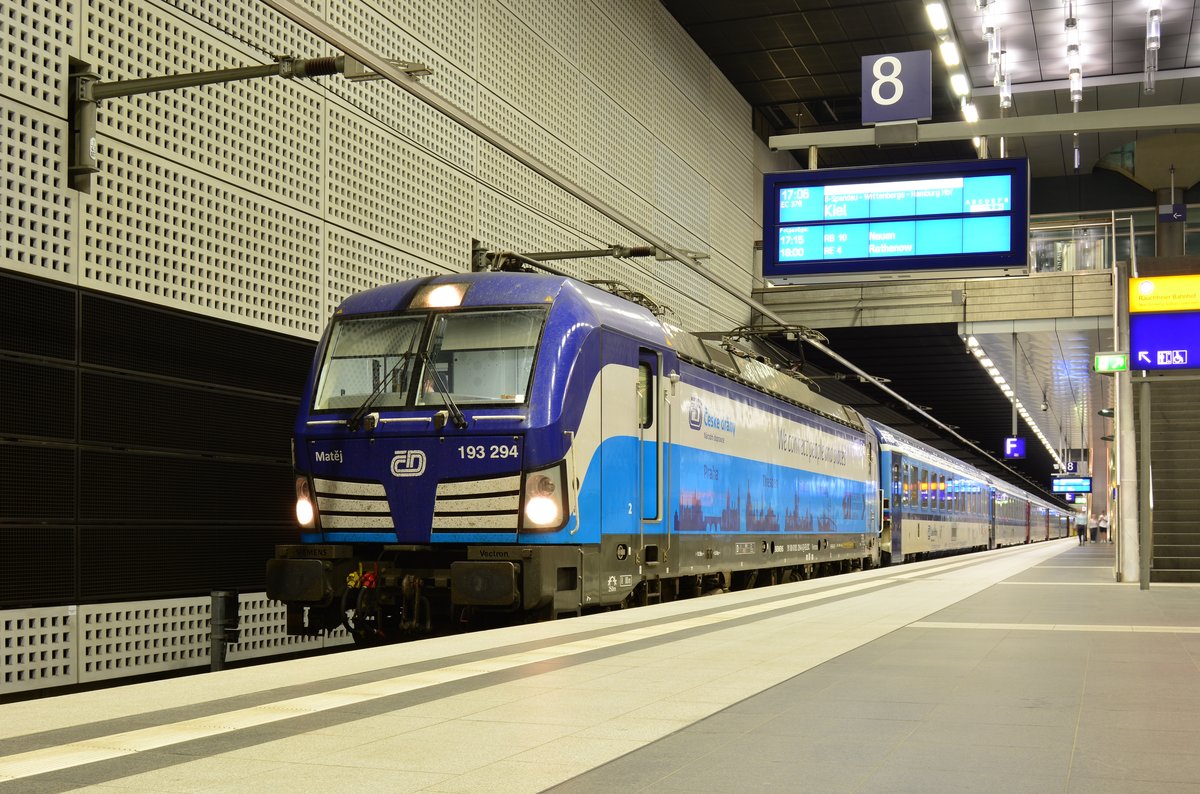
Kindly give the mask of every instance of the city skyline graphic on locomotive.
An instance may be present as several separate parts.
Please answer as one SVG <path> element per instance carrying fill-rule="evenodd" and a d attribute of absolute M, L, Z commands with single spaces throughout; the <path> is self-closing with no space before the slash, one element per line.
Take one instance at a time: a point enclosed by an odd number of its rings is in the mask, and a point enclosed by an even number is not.
<path fill-rule="evenodd" d="M 267 565 L 267 596 L 286 603 L 289 634 L 312 634 L 344 626 L 362 643 L 461 625 L 488 625 L 500 619 L 544 619 L 865 568 L 890 560 L 1003 544 L 993 505 L 999 483 L 812 391 L 802 381 L 734 348 L 699 338 L 667 323 L 645 306 L 561 274 L 485 271 L 405 281 L 351 295 L 339 306 L 316 352 L 293 432 L 299 542 L 281 545 Z M 1024 504 L 1026 524 L 1054 507 L 1005 484 L 1011 502 Z M 908 461 L 919 464 L 899 488 L 891 469 L 908 477 Z"/>

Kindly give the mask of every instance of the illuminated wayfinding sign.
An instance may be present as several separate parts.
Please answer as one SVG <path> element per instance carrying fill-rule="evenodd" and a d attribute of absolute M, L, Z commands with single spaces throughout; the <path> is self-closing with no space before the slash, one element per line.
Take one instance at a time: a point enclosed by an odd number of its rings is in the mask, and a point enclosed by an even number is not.
<path fill-rule="evenodd" d="M 1129 368 L 1129 357 L 1127 353 L 1114 351 L 1112 352 L 1100 352 L 1095 354 L 1094 361 L 1094 371 L 1098 373 L 1109 373 L 1127 371 Z"/>
<path fill-rule="evenodd" d="M 1025 459 L 1026 443 L 1024 438 L 1018 437 L 1006 437 L 1004 444 L 1004 459 Z"/>
<path fill-rule="evenodd" d="M 1052 493 L 1072 493 L 1076 494 L 1087 493 L 1091 493 L 1092 487 L 1092 477 L 1057 477 L 1052 480 Z"/>
<path fill-rule="evenodd" d="M 954 271 L 968 276 L 1026 273 L 1028 249 L 1028 170 L 1026 160 L 1004 159 L 864 168 L 810 170 L 765 175 L 763 276 L 776 284 L 885 278 L 927 271 Z"/>
<path fill-rule="evenodd" d="M 1200 357 L 1200 274 L 1144 278 L 1131 278 L 1129 282 L 1130 316 L 1130 368 L 1146 370 L 1197 368 Z"/>

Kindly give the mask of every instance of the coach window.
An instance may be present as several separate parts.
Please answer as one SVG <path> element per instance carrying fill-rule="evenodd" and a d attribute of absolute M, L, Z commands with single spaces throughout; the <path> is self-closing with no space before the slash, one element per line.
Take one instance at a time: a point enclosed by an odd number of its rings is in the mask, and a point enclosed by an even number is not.
<path fill-rule="evenodd" d="M 920 471 L 919 483 L 920 491 L 920 502 L 922 508 L 929 508 L 929 478 L 928 471 L 923 468 Z"/>
<path fill-rule="evenodd" d="M 945 510 L 948 508 L 947 501 L 946 480 L 944 475 L 938 475 L 938 497 L 940 509 Z"/>

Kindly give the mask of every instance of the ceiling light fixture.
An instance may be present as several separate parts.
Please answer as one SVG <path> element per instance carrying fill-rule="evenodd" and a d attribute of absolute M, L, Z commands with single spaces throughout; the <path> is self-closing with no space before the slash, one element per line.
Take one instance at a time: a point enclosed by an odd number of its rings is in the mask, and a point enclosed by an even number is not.
<path fill-rule="evenodd" d="M 961 63 L 961 57 L 956 43 L 952 40 L 948 40 L 941 43 L 939 47 L 940 53 L 944 64 L 949 67 L 956 66 Z"/>
<path fill-rule="evenodd" d="M 1161 0 L 1151 0 L 1150 5 L 1147 10 L 1143 90 L 1146 95 L 1155 93 L 1156 74 L 1158 69 L 1158 55 L 1161 44 L 1161 25 L 1162 17 Z"/>
<path fill-rule="evenodd" d="M 1162 11 L 1160 2 L 1152 2 L 1150 6 L 1147 10 L 1146 29 L 1146 50 L 1156 50 L 1160 48 L 1161 44 L 1161 27 Z"/>
<path fill-rule="evenodd" d="M 1081 44 L 1075 0 L 1064 0 L 1063 4 L 1064 12 L 1064 25 L 1067 43 L 1067 58 L 1070 99 L 1076 112 L 1082 99 L 1082 69 Z"/>
<path fill-rule="evenodd" d="M 940 2 L 931 2 L 926 4 L 925 9 L 932 28 L 936 32 L 940 33 L 949 30 L 949 18 L 945 6 Z"/>

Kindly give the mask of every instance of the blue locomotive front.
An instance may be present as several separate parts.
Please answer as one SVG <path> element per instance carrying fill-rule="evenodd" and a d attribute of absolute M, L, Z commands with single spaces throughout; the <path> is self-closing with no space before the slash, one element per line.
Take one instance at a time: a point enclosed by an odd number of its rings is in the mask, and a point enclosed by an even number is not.
<path fill-rule="evenodd" d="M 438 277 L 386 286 L 350 297 L 339 307 L 319 348 L 295 428 L 296 503 L 301 542 L 279 546 L 267 569 L 267 595 L 287 604 L 289 634 L 316 633 L 343 625 L 360 641 L 392 637 L 441 625 L 479 625 L 501 616 L 539 619 L 769 583 L 872 565 L 878 561 L 877 444 L 860 417 L 762 361 L 670 327 L 644 306 L 564 276 L 490 272 Z"/>
<path fill-rule="evenodd" d="M 429 627 L 437 612 L 521 612 L 543 617 L 580 608 L 581 543 L 598 542 L 598 526 L 581 531 L 577 512 L 580 484 L 572 453 L 581 445 L 597 448 L 597 438 L 579 438 L 584 411 L 599 380 L 600 344 L 595 332 L 602 322 L 623 324 L 625 333 L 662 337 L 662 329 L 619 299 L 569 279 L 527 274 L 464 274 L 389 285 L 352 296 L 340 306 L 319 347 L 295 427 L 294 456 L 300 543 L 279 546 L 267 569 L 267 594 L 287 604 L 290 633 L 315 633 L 343 624 L 360 639 Z M 592 417 L 593 435 L 600 430 L 598 417 Z"/>

